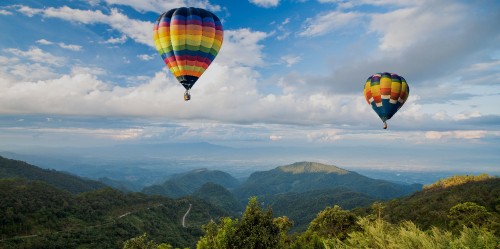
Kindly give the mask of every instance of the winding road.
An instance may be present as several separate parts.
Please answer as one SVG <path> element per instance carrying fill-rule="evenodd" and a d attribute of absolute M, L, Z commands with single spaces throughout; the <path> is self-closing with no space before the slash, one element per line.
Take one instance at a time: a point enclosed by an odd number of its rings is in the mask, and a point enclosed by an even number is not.
<path fill-rule="evenodd" d="M 185 224 L 185 219 L 186 217 L 189 213 L 191 209 L 192 205 L 190 202 L 189 207 L 187 211 L 184 215 L 182 219 L 182 227 L 186 228 L 184 227 L 186 227 Z"/>

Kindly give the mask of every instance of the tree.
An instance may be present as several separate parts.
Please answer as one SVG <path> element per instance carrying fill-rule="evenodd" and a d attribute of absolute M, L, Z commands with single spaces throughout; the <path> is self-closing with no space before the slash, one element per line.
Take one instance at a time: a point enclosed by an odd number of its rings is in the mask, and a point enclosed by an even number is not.
<path fill-rule="evenodd" d="M 473 202 L 464 202 L 466 203 L 461 203 L 454 206 L 450 209 L 448 217 L 451 220 L 450 225 L 453 228 L 457 228 L 461 229 L 464 226 L 469 227 L 469 228 L 475 225 L 480 227 L 484 226 L 489 222 L 491 215 L 484 206 L 479 205 Z"/>
<path fill-rule="evenodd" d="M 154 241 L 148 240 L 148 235 L 145 233 L 137 237 L 132 238 L 124 242 L 124 246 L 123 249 L 156 249 L 159 247 L 158 246 Z"/>
<path fill-rule="evenodd" d="M 230 248 L 247 249 L 274 248 L 279 249 L 283 248 L 286 241 L 286 235 L 292 224 L 287 217 L 282 217 L 273 219 L 272 214 L 272 210 L 263 211 L 260 206 L 256 197 L 251 197 L 245 211 L 242 216 L 241 220 L 233 220 L 227 217 L 222 219 L 219 225 L 212 221 L 203 227 L 205 234 L 198 242 L 197 249 L 226 249 Z"/>
<path fill-rule="evenodd" d="M 342 210 L 337 204 L 333 207 L 328 207 L 324 210 L 320 212 L 317 216 L 310 224 L 308 230 L 316 233 L 321 237 L 328 238 L 337 238 L 341 240 L 345 239 L 348 233 L 352 231 L 357 227 L 356 222 L 357 218 L 354 214 L 347 210 Z"/>
<path fill-rule="evenodd" d="M 157 244 L 153 241 L 148 239 L 148 237 L 147 233 L 145 233 L 137 237 L 132 238 L 124 242 L 124 244 L 123 249 L 175 249 L 170 245 L 165 243 L 159 244 Z"/>

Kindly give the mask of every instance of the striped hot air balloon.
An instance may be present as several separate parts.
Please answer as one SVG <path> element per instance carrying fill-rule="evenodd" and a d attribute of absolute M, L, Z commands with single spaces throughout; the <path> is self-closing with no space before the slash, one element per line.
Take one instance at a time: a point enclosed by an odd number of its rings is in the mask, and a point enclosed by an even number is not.
<path fill-rule="evenodd" d="M 223 40 L 223 30 L 221 22 L 216 15 L 204 9 L 191 7 L 183 7 L 170 10 L 160 15 L 155 23 L 153 31 L 153 36 L 156 48 L 161 57 L 172 73 L 183 86 L 186 90 L 184 97 L 186 101 L 190 99 L 189 91 L 200 77 L 210 65 L 220 50 Z"/>
<path fill-rule="evenodd" d="M 364 93 L 366 100 L 372 107 L 384 123 L 384 129 L 386 129 L 387 125 L 386 121 L 392 117 L 403 105 L 406 101 L 409 95 L 409 87 L 405 79 L 397 74 L 385 72 L 383 73 L 378 73 L 371 76 L 366 81 L 364 89 Z"/>

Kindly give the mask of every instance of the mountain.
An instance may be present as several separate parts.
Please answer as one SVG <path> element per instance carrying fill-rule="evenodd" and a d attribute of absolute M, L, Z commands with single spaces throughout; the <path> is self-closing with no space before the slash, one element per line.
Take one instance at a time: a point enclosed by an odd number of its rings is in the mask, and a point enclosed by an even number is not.
<path fill-rule="evenodd" d="M 190 195 L 200 188 L 204 184 L 210 182 L 220 185 L 228 189 L 233 189 L 239 185 L 239 181 L 228 173 L 217 170 L 209 170 L 204 168 L 190 171 L 186 173 L 174 175 L 171 178 L 160 185 L 154 185 L 147 187 L 142 190 L 143 193 L 160 195 L 175 198 Z"/>
<path fill-rule="evenodd" d="M 211 182 L 206 182 L 208 183 L 203 184 L 199 189 L 192 194 L 193 197 L 199 198 L 206 201 L 219 208 L 229 213 L 236 213 L 242 211 L 243 208 L 231 192 L 222 186 Z"/>
<path fill-rule="evenodd" d="M 47 183 L 16 178 L 12 179 L 0 179 L 0 214 L 2 214 L 0 230 L 0 248 L 123 248 L 123 241 L 147 232 L 150 237 L 156 241 L 168 243 L 176 247 L 189 247 L 193 248 L 197 240 L 202 234 L 201 226 L 212 219 L 216 220 L 228 214 L 204 201 L 193 198 L 184 198 L 175 200 L 159 196 L 150 196 L 140 193 L 125 193 L 109 188 L 104 188 L 75 195 Z M 189 213 L 186 217 L 186 227 L 182 226 L 181 219 L 192 205 Z"/>
<path fill-rule="evenodd" d="M 42 181 L 54 186 L 68 191 L 72 193 L 79 193 L 98 189 L 106 187 L 106 185 L 97 181 L 85 179 L 67 173 L 56 171 L 57 170 L 42 169 L 36 166 L 21 161 L 9 159 L 0 156 L 0 178 L 22 178 L 30 180 Z"/>
<path fill-rule="evenodd" d="M 424 229 L 428 229 L 433 226 L 447 228 L 450 221 L 448 215 L 451 208 L 459 203 L 472 202 L 485 207 L 490 214 L 496 216 L 498 221 L 500 221 L 500 178 L 483 175 L 479 176 L 456 176 L 439 181 L 434 184 L 424 187 L 424 189 L 409 196 L 400 198 L 386 202 L 384 210 L 384 218 L 394 223 L 406 220 L 412 221 Z"/>
<path fill-rule="evenodd" d="M 269 171 L 255 172 L 242 184 L 238 188 L 234 190 L 236 197 L 241 200 L 245 200 L 254 195 L 259 196 L 271 195 L 290 192 L 295 192 L 299 193 L 308 191 L 324 189 L 331 189 L 339 187 L 345 187 L 357 192 L 363 193 L 379 199 L 388 199 L 410 194 L 422 188 L 421 184 L 404 185 L 382 180 L 372 179 L 354 172 L 345 170 L 334 166 L 311 162 L 299 162 L 290 165 L 278 167 Z"/>

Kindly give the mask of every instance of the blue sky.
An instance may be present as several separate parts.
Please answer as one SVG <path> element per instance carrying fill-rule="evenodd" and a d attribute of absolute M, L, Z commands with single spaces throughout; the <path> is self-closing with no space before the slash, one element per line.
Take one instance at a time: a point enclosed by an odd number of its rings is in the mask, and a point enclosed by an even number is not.
<path fill-rule="evenodd" d="M 221 0 L 91 0 L 85 1 L 29 0 L 19 1 L 7 0 L 0 4 L 0 151 L 27 153 L 45 148 L 93 147 L 106 145 L 204 142 L 241 148 L 317 148 L 325 153 L 301 157 L 346 167 L 413 170 L 443 170 L 500 172 L 500 28 L 500 1 L 414 0 Z M 223 21 L 224 42 L 218 56 L 192 90 L 192 101 L 183 102 L 183 88 L 169 72 L 155 50 L 152 35 L 153 22 L 163 11 L 182 6 L 193 6 L 209 9 Z M 410 86 L 410 98 L 389 123 L 389 130 L 381 130 L 382 123 L 364 99 L 362 90 L 365 80 L 372 74 L 386 71 L 405 76 Z M 280 162 L 300 160 L 295 153 L 288 156 L 282 152 Z"/>

